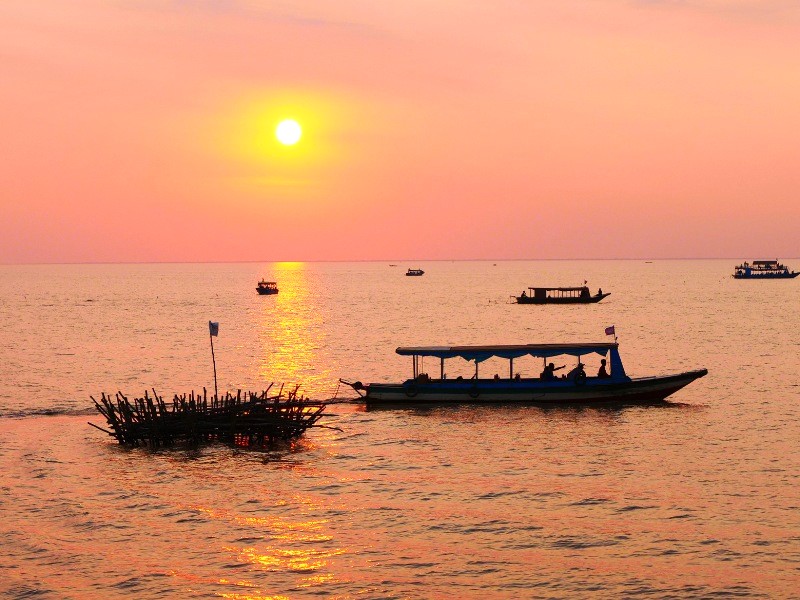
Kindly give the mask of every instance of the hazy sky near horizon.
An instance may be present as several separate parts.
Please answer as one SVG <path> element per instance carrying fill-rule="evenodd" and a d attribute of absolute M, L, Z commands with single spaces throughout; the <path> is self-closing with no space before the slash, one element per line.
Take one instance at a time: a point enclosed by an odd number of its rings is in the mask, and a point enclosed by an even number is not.
<path fill-rule="evenodd" d="M 0 128 L 4 149 L 0 172 L 0 262 L 187 261 L 524 258 L 792 257 L 800 255 L 800 9 L 795 0 L 499 0 L 494 2 L 338 0 L 334 2 L 234 0 L 161 1 L 157 0 L 4 0 L 0 6 Z M 304 135 L 296 146 L 281 146 L 272 132 L 282 118 L 297 119 Z"/>

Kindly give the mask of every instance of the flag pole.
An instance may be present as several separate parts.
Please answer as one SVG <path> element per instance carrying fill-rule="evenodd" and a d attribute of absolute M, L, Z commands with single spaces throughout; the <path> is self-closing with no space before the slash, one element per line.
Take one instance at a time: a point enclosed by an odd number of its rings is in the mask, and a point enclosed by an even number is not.
<path fill-rule="evenodd" d="M 209 322 L 209 333 L 211 348 L 213 368 L 214 373 L 215 395 L 215 399 L 219 399 L 218 398 L 217 375 L 216 370 L 215 358 L 213 342 L 213 336 L 214 338 L 212 324 L 213 323 Z"/>

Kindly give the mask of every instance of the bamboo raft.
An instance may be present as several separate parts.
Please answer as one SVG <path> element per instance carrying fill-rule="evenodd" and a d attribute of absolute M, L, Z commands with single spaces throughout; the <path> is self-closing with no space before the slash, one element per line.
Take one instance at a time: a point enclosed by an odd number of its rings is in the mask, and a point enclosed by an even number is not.
<path fill-rule="evenodd" d="M 209 396 L 204 387 L 202 395 L 193 391 L 189 394 L 175 395 L 171 403 L 167 403 L 153 390 L 151 396 L 146 390 L 143 397 L 130 400 L 119 391 L 113 396 L 103 393 L 99 402 L 91 396 L 97 411 L 105 417 L 110 430 L 88 423 L 115 438 L 121 445 L 132 447 L 146 446 L 154 449 L 179 444 L 196 445 L 200 443 L 217 441 L 244 447 L 268 446 L 278 441 L 288 441 L 298 437 L 316 424 L 326 406 L 325 402 L 307 399 L 298 393 L 299 386 L 285 392 L 283 385 L 277 393 L 270 394 L 273 384 L 260 393 L 238 391 L 235 395 L 229 392 L 221 397 Z"/>

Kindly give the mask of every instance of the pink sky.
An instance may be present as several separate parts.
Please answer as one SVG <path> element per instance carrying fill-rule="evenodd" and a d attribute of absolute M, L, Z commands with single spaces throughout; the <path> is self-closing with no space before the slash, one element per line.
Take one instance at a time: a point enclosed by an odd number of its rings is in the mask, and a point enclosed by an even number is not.
<path fill-rule="evenodd" d="M 797 257 L 800 234 L 800 10 L 794 0 L 588 0 L 467 2 L 340 0 L 335 2 L 231 0 L 206 1 L 4 0 L 0 6 L 0 129 L 4 149 L 0 169 L 0 263 L 46 262 L 679 257 Z M 297 147 L 279 147 L 271 133 L 281 117 L 295 117 L 305 130 Z"/>

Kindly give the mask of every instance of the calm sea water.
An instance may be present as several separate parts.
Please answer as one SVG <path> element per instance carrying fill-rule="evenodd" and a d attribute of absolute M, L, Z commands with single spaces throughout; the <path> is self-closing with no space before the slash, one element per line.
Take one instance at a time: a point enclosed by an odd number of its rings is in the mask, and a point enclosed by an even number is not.
<path fill-rule="evenodd" d="M 12 598 L 211 597 L 242 599 L 318 597 L 342 598 L 751 597 L 796 597 L 800 588 L 800 358 L 800 281 L 736 281 L 728 277 L 736 261 L 613 261 L 370 263 L 302 264 L 0 266 L 1 363 L 0 394 L 0 593 Z M 326 423 L 341 429 L 314 429 L 291 447 L 256 453 L 214 445 L 195 451 L 123 450 L 85 422 L 103 423 L 91 410 L 90 395 L 119 390 L 132 395 L 153 387 L 165 395 L 213 386 L 207 320 L 221 322 L 215 343 L 220 389 L 262 389 L 271 382 L 301 383 L 309 396 L 326 399 L 337 393 L 337 377 L 386 382 L 409 376 L 411 361 L 393 354 L 398 345 L 604 341 L 603 328 L 615 324 L 627 372 L 635 376 L 707 367 L 710 374 L 675 395 L 670 405 L 626 408 L 454 407 L 366 411 L 361 405 L 333 405 Z M 570 307 L 512 306 L 507 299 L 529 285 L 580 285 L 584 280 L 612 294 L 601 304 Z M 278 297 L 258 297 L 253 287 L 261 276 L 280 282 Z M 453 360 L 447 375 L 471 374 L 470 365 Z M 405 278 L 406 267 L 426 269 L 422 278 Z M 505 373 L 505 360 L 480 368 Z M 539 372 L 534 359 L 519 368 Z"/>

